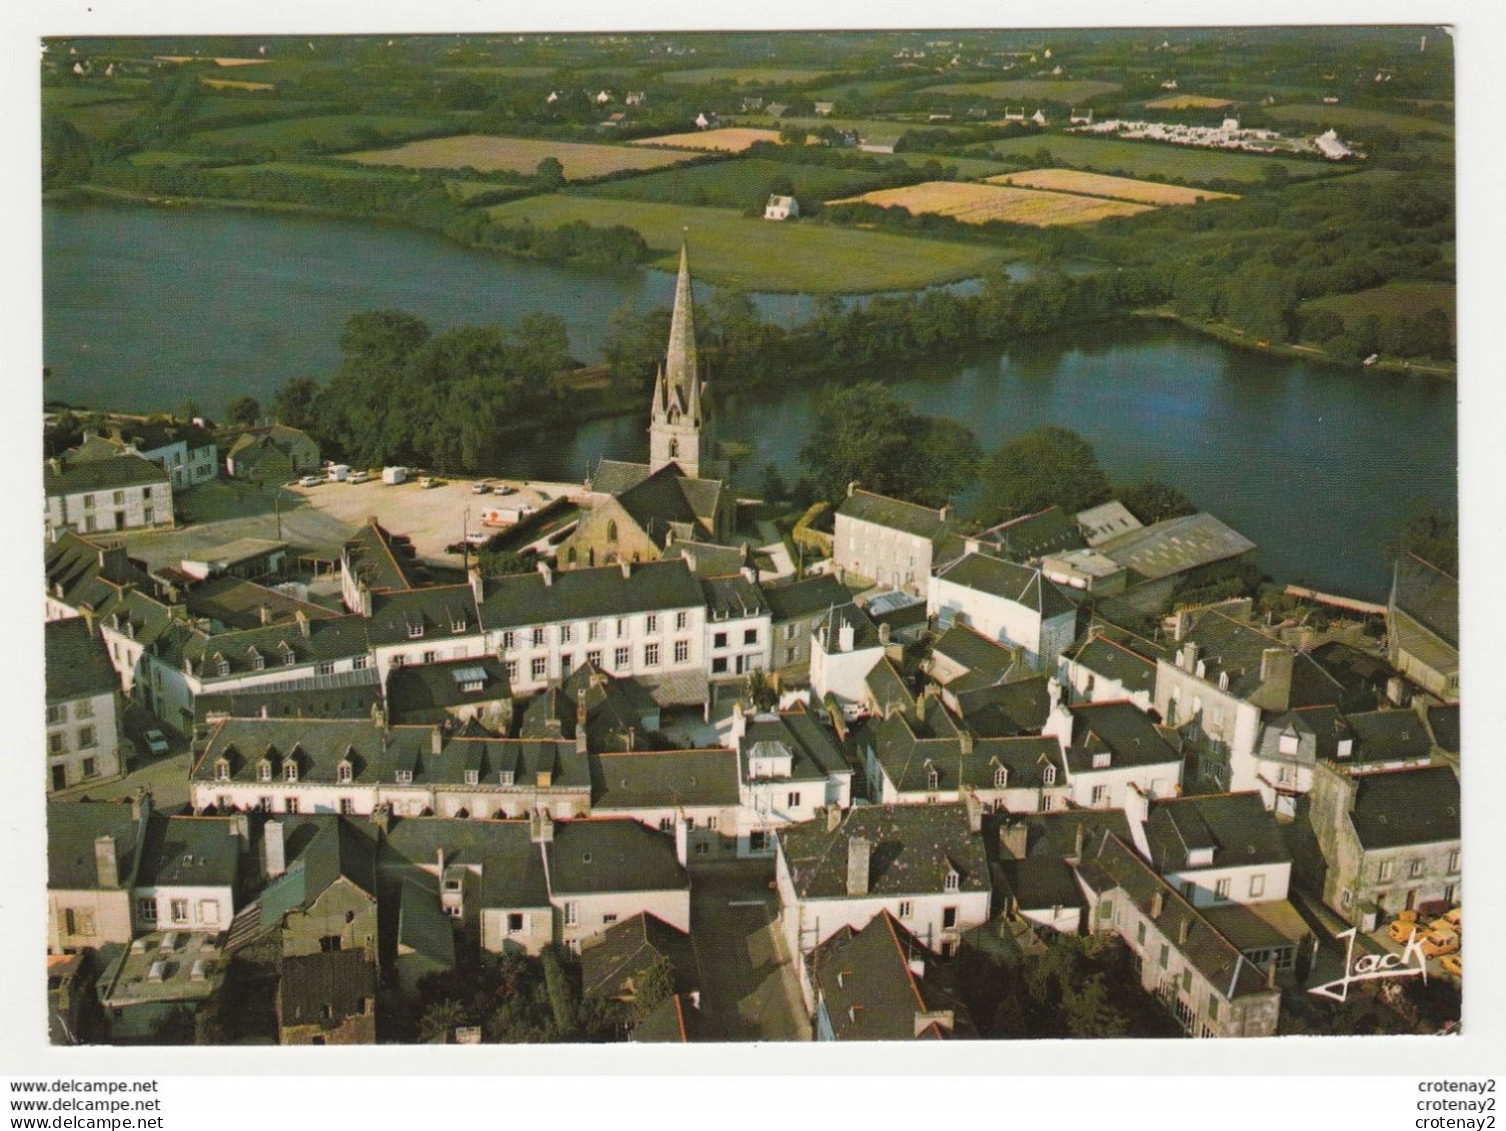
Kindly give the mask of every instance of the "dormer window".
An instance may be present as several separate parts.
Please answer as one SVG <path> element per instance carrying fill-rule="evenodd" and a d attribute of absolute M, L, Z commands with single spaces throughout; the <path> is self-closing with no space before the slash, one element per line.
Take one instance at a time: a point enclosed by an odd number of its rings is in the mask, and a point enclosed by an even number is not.
<path fill-rule="evenodd" d="M 284 765 L 284 781 L 291 784 L 298 782 L 298 768 L 297 763 L 291 760 Z"/>
<path fill-rule="evenodd" d="M 1056 766 L 1048 764 L 1042 768 L 1042 781 L 1043 785 L 1050 786 L 1054 785 L 1056 781 Z"/>
<path fill-rule="evenodd" d="M 944 890 L 948 892 L 954 892 L 958 890 L 960 881 L 960 874 L 953 868 L 949 868 L 944 880 Z"/>
<path fill-rule="evenodd" d="M 411 639 L 421 638 L 424 634 L 424 627 L 421 621 L 419 622 L 410 622 L 407 627 L 407 636 Z"/>
<path fill-rule="evenodd" d="M 1000 766 L 995 768 L 994 775 L 994 787 L 1001 789 L 1007 787 L 1008 774 L 1007 768 Z"/>
<path fill-rule="evenodd" d="M 259 671 L 265 669 L 265 658 L 258 652 L 253 652 L 251 661 L 253 670 Z"/>
<path fill-rule="evenodd" d="M 466 770 L 464 776 L 466 785 L 474 786 L 479 784 L 479 770 Z"/>
<path fill-rule="evenodd" d="M 456 618 L 452 618 L 452 632 L 458 634 L 465 632 L 467 627 L 467 623 L 463 615 Z"/>
<path fill-rule="evenodd" d="M 413 771 L 409 769 L 398 769 L 395 774 L 395 779 L 398 784 L 411 784 L 413 780 Z"/>
<path fill-rule="evenodd" d="M 227 659 L 222 656 L 216 660 L 216 671 L 219 676 L 228 676 L 230 673 L 230 665 Z"/>
<path fill-rule="evenodd" d="M 1111 763 L 1111 754 L 1105 751 L 1103 752 L 1097 752 L 1093 754 L 1092 765 L 1094 769 L 1100 769 L 1109 767 Z"/>
<path fill-rule="evenodd" d="M 353 766 L 348 760 L 342 760 L 337 766 L 337 780 L 338 784 L 347 785 L 352 783 L 353 779 Z"/>
<path fill-rule="evenodd" d="M 927 789 L 934 790 L 939 787 L 939 772 L 933 768 L 927 771 Z"/>
<path fill-rule="evenodd" d="M 228 759 L 222 757 L 215 762 L 215 770 L 216 780 L 220 782 L 225 782 L 230 780 L 230 764 Z"/>
<path fill-rule="evenodd" d="M 270 760 L 264 759 L 258 763 L 258 780 L 261 782 L 270 782 L 272 779 L 272 765 Z"/>
<path fill-rule="evenodd" d="M 514 772 L 510 770 L 504 770 L 499 772 L 499 784 L 504 787 L 511 787 L 514 783 Z"/>
<path fill-rule="evenodd" d="M 293 666 L 296 662 L 296 652 L 285 642 L 280 645 L 280 649 L 283 659 L 284 666 Z"/>

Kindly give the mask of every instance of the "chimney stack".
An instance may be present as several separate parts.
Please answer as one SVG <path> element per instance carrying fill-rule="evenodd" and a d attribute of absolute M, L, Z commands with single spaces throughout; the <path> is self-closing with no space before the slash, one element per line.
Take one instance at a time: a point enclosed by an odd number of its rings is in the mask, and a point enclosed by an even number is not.
<path fill-rule="evenodd" d="M 854 836 L 848 839 L 847 892 L 848 896 L 864 896 L 869 893 L 871 845 L 865 838 Z"/>
<path fill-rule="evenodd" d="M 1028 850 L 1028 827 L 1024 820 L 1009 822 L 1000 829 L 1000 845 L 1004 852 L 1014 859 L 1024 859 Z"/>
<path fill-rule="evenodd" d="M 478 605 L 484 600 L 484 585 L 479 566 L 472 566 L 468 573 L 468 579 L 472 592 L 473 598 Z"/>
<path fill-rule="evenodd" d="M 839 650 L 844 653 L 853 651 L 855 643 L 855 626 L 845 617 L 841 617 L 838 632 L 838 640 Z"/>
<path fill-rule="evenodd" d="M 384 803 L 374 806 L 371 815 L 371 821 L 384 836 L 390 831 L 392 820 L 392 810 L 389 804 Z"/>
<path fill-rule="evenodd" d="M 683 815 L 677 815 L 674 822 L 674 837 L 676 858 L 681 867 L 686 867 L 688 859 L 688 824 Z"/>
<path fill-rule="evenodd" d="M 530 813 L 530 827 L 531 841 L 536 844 L 547 845 L 552 843 L 554 838 L 554 822 L 547 809 L 536 809 Z"/>
<path fill-rule="evenodd" d="M 1182 646 L 1179 659 L 1179 666 L 1189 672 L 1194 671 L 1200 650 L 1199 645 L 1193 641 L 1187 641 Z"/>
<path fill-rule="evenodd" d="M 1164 896 L 1162 891 L 1158 890 L 1153 893 L 1150 908 L 1150 918 L 1154 921 L 1158 921 L 1162 914 L 1164 907 Z"/>
<path fill-rule="evenodd" d="M 1295 654 L 1292 650 L 1284 647 L 1271 647 L 1263 650 L 1261 664 L 1261 675 L 1264 705 L 1268 710 L 1287 710 L 1290 704 Z"/>
<path fill-rule="evenodd" d="M 977 833 L 981 832 L 982 827 L 983 805 L 975 791 L 970 790 L 963 796 L 970 832 Z"/>
<path fill-rule="evenodd" d="M 106 835 L 97 837 L 94 842 L 97 882 L 100 888 L 110 890 L 119 889 L 120 883 L 116 845 L 113 836 Z"/>
<path fill-rule="evenodd" d="M 301 609 L 295 611 L 295 618 L 300 634 L 306 638 L 310 636 L 310 625 L 308 615 Z"/>
<path fill-rule="evenodd" d="M 1184 947 L 1187 943 L 1190 930 L 1191 920 L 1190 916 L 1184 915 L 1179 923 L 1178 934 L 1178 947 Z"/>
<path fill-rule="evenodd" d="M 1085 828 L 1082 822 L 1078 821 L 1075 828 L 1074 845 L 1074 850 L 1073 854 L 1076 861 L 1081 861 L 1085 845 Z"/>
<path fill-rule="evenodd" d="M 540 575 L 546 588 L 552 586 L 553 573 L 548 563 L 541 559 L 537 564 L 537 568 Z"/>
<path fill-rule="evenodd" d="M 623 579 L 630 579 L 632 573 L 631 562 L 626 559 L 622 559 L 619 564 Z"/>
<path fill-rule="evenodd" d="M 270 879 L 275 878 L 283 874 L 286 868 L 284 833 L 282 824 L 275 819 L 267 821 L 263 829 L 263 859 L 265 875 Z"/>
<path fill-rule="evenodd" d="M 443 749 L 445 737 L 442 726 L 436 725 L 431 730 L 431 755 L 436 756 L 440 755 Z"/>
<path fill-rule="evenodd" d="M 270 623 L 272 619 L 272 610 L 270 604 L 263 603 L 258 607 L 259 621 L 261 625 L 266 625 Z"/>

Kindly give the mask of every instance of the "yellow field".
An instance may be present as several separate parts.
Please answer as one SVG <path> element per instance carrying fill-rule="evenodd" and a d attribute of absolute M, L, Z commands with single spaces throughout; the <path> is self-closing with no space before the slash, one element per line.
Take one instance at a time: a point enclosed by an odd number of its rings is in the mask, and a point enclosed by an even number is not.
<path fill-rule="evenodd" d="M 1145 104 L 1147 108 L 1176 110 L 1193 109 L 1220 109 L 1228 107 L 1233 104 L 1230 100 L 1189 94 L 1168 96 Z"/>
<path fill-rule="evenodd" d="M 231 89 L 251 91 L 270 91 L 275 89 L 274 84 L 268 83 L 253 82 L 219 79 L 202 78 L 201 82 L 206 86 L 217 89 Z"/>
<path fill-rule="evenodd" d="M 864 202 L 884 207 L 900 206 L 913 214 L 935 214 L 953 217 L 961 222 L 977 224 L 1000 221 L 1038 226 L 1049 226 L 1094 223 L 1105 219 L 1129 216 L 1152 210 L 1150 206 L 1120 201 L 988 184 L 953 182 L 927 182 L 916 185 L 875 191 L 828 204 Z"/>
<path fill-rule="evenodd" d="M 268 61 L 264 58 L 253 57 L 249 58 L 243 57 L 217 57 L 213 60 L 219 67 L 232 67 L 264 64 Z"/>
<path fill-rule="evenodd" d="M 343 158 L 371 165 L 390 165 L 421 169 L 458 169 L 468 166 L 484 173 L 501 170 L 532 175 L 542 160 L 552 156 L 561 162 L 567 180 L 590 179 L 625 170 L 647 170 L 671 165 L 701 155 L 691 151 L 573 143 L 538 139 L 520 139 L 474 135 L 419 140 L 396 147 L 349 154 Z"/>
<path fill-rule="evenodd" d="M 731 127 L 711 130 L 698 131 L 640 139 L 630 143 L 639 146 L 675 146 L 691 149 L 740 153 L 761 141 L 779 143 L 778 130 Z"/>
<path fill-rule="evenodd" d="M 1177 186 L 1068 169 L 1039 169 L 987 178 L 987 183 L 1113 199 L 1149 205 L 1185 205 L 1213 199 L 1238 199 L 1234 194 Z"/>

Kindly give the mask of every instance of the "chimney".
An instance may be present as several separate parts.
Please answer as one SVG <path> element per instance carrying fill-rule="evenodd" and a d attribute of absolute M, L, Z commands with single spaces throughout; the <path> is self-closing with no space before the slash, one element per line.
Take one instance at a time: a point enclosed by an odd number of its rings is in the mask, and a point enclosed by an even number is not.
<path fill-rule="evenodd" d="M 443 749 L 445 738 L 444 732 L 442 727 L 436 725 L 431 730 L 431 755 L 437 756 L 441 754 Z"/>
<path fill-rule="evenodd" d="M 847 497 L 851 498 L 855 492 L 860 488 L 860 481 L 856 480 L 851 480 L 847 487 Z"/>
<path fill-rule="evenodd" d="M 1188 641 L 1183 644 L 1180 653 L 1178 666 L 1189 672 L 1195 670 L 1200 648 L 1196 642 Z"/>
<path fill-rule="evenodd" d="M 1272 990 L 1276 990 L 1276 964 L 1274 960 L 1269 963 L 1266 973 L 1267 975 L 1266 981 L 1267 989 Z"/>
<path fill-rule="evenodd" d="M 553 575 L 552 571 L 548 563 L 541 559 L 537 564 L 537 568 L 540 575 L 546 588 L 552 586 Z"/>
<path fill-rule="evenodd" d="M 1164 905 L 1164 896 L 1162 891 L 1158 890 L 1153 893 L 1150 908 L 1150 917 L 1152 921 L 1158 921 L 1163 911 Z"/>
<path fill-rule="evenodd" d="M 300 634 L 306 638 L 310 635 L 309 617 L 300 609 L 295 611 L 295 618 Z"/>
<path fill-rule="evenodd" d="M 139 823 L 144 815 L 150 815 L 152 806 L 150 789 L 138 789 L 132 797 L 131 802 L 131 818 L 133 822 Z"/>
<path fill-rule="evenodd" d="M 632 571 L 631 564 L 628 560 L 624 559 L 619 562 L 622 579 L 630 579 Z"/>
<path fill-rule="evenodd" d="M 853 651 L 855 643 L 855 626 L 843 616 L 838 631 L 838 638 L 839 650 L 844 653 Z"/>
<path fill-rule="evenodd" d="M 941 521 L 945 523 L 951 520 L 955 509 L 953 504 L 949 501 L 939 509 L 939 516 Z"/>
<path fill-rule="evenodd" d="M 840 824 L 842 819 L 842 813 L 840 807 L 836 805 L 831 805 L 826 809 L 825 818 L 826 831 L 829 833 L 834 832 Z"/>
<path fill-rule="evenodd" d="M 1386 685 L 1386 699 L 1394 705 L 1400 706 L 1405 701 L 1406 689 L 1403 679 L 1398 675 L 1389 678 Z"/>
<path fill-rule="evenodd" d="M 975 744 L 974 736 L 971 731 L 964 729 L 959 730 L 958 740 L 960 753 L 966 756 L 974 754 Z"/>
<path fill-rule="evenodd" d="M 917 978 L 924 978 L 926 965 L 923 957 L 916 956 L 908 959 L 907 964 L 910 973 Z"/>
<path fill-rule="evenodd" d="M 445 853 L 441 846 L 436 849 L 436 873 L 442 880 L 445 866 Z"/>
<path fill-rule="evenodd" d="M 687 865 L 688 855 L 688 823 L 681 814 L 674 820 L 674 839 L 677 862 L 683 867 Z"/>
<path fill-rule="evenodd" d="M 266 625 L 270 623 L 272 619 L 272 610 L 269 604 L 263 603 L 258 608 L 259 624 Z"/>
<path fill-rule="evenodd" d="M 370 618 L 373 614 L 373 601 L 371 593 L 368 587 L 364 583 L 359 586 L 358 592 L 359 606 L 359 612 L 363 617 Z"/>
<path fill-rule="evenodd" d="M 1048 679 L 1047 689 L 1048 693 L 1049 711 L 1054 712 L 1061 704 L 1063 692 L 1062 684 L 1054 675 Z"/>
<path fill-rule="evenodd" d="M 1073 854 L 1074 862 L 1080 862 L 1083 856 L 1086 834 L 1084 824 L 1080 821 L 1075 825 L 1074 840 L 1074 847 Z"/>
<path fill-rule="evenodd" d="M 1180 921 L 1178 931 L 1178 947 L 1185 947 L 1187 943 L 1190 930 L 1191 920 L 1190 916 L 1184 914 Z"/>
<path fill-rule="evenodd" d="M 532 843 L 544 845 L 552 844 L 554 837 L 554 823 L 546 808 L 530 812 L 530 838 Z"/>
<path fill-rule="evenodd" d="M 1026 856 L 1028 849 L 1028 827 L 1024 821 L 1011 821 L 1000 828 L 1000 848 L 1012 859 L 1022 859 Z"/>
<path fill-rule="evenodd" d="M 1261 663 L 1261 678 L 1266 710 L 1286 710 L 1290 702 L 1295 654 L 1292 650 L 1282 647 L 1264 648 Z"/>
<path fill-rule="evenodd" d="M 94 844 L 98 886 L 103 889 L 118 889 L 120 885 L 116 845 L 113 836 L 105 835 L 96 838 Z"/>
<path fill-rule="evenodd" d="M 852 896 L 865 896 L 869 892 L 871 845 L 865 838 L 854 836 L 848 838 L 847 895 Z"/>
<path fill-rule="evenodd" d="M 982 803 L 978 798 L 976 792 L 970 790 L 963 796 L 970 832 L 977 833 L 981 832 L 982 825 L 983 807 Z"/>
<path fill-rule="evenodd" d="M 384 836 L 390 831 L 392 820 L 392 811 L 390 805 L 384 803 L 374 806 L 371 815 L 371 821 Z"/>
<path fill-rule="evenodd" d="M 270 879 L 282 875 L 286 868 L 284 833 L 282 824 L 275 820 L 268 820 L 263 829 L 263 861 L 265 874 Z"/>
<path fill-rule="evenodd" d="M 878 625 L 878 633 L 880 644 L 887 647 L 890 642 L 891 630 L 889 623 L 885 622 Z"/>
<path fill-rule="evenodd" d="M 468 579 L 472 592 L 474 600 L 479 604 L 484 600 L 484 588 L 483 581 L 479 566 L 472 566 L 468 573 Z"/>

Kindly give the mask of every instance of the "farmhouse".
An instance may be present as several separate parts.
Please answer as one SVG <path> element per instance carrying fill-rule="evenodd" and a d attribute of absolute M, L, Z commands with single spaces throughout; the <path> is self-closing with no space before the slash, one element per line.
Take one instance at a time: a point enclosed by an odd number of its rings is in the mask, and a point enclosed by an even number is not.
<path fill-rule="evenodd" d="M 793 196 L 771 195 L 765 207 L 764 216 L 766 220 L 782 221 L 799 217 L 799 204 Z"/>

